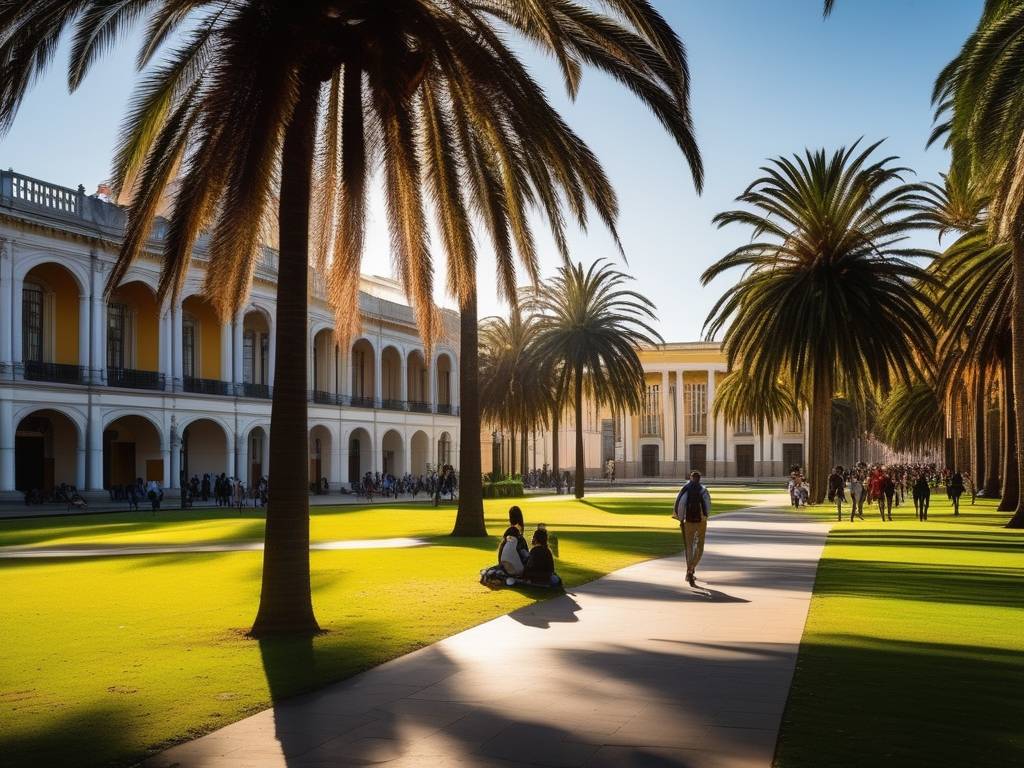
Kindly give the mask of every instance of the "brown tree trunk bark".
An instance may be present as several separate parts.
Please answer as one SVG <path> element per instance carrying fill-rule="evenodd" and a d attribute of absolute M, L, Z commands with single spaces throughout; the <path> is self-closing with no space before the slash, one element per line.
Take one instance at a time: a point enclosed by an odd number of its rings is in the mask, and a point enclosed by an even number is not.
<path fill-rule="evenodd" d="M 509 431 L 510 439 L 510 443 L 508 448 L 509 452 L 509 477 L 516 475 L 518 454 L 517 449 L 516 430 L 513 426 Z"/>
<path fill-rule="evenodd" d="M 826 498 L 828 478 L 830 474 L 831 430 L 832 390 L 831 376 L 826 372 L 815 376 L 810 414 L 809 455 L 808 477 L 811 485 L 811 498 L 813 503 L 820 503 Z"/>
<path fill-rule="evenodd" d="M 1002 415 L 1000 407 L 986 405 L 987 452 L 986 463 L 988 476 L 985 480 L 985 491 L 987 497 L 998 497 L 1001 492 L 1001 483 L 1000 472 L 1002 465 L 1001 423 Z"/>
<path fill-rule="evenodd" d="M 1017 481 L 1017 460 L 1015 422 L 1016 411 L 1013 400 L 1013 372 L 1009 349 L 1001 360 L 1002 388 L 1002 427 L 1003 443 L 1002 447 L 1003 461 L 1001 499 L 998 511 L 1012 511 L 1016 508 L 1019 492 Z"/>
<path fill-rule="evenodd" d="M 972 477 L 976 490 L 980 489 L 981 485 L 984 481 L 986 472 L 986 446 L 985 433 L 986 399 L 988 381 L 983 366 L 979 366 L 978 372 L 975 383 L 974 396 L 974 465 L 972 469 Z"/>
<path fill-rule="evenodd" d="M 483 510 L 481 452 L 480 448 L 481 432 L 478 378 L 478 323 L 476 294 L 474 289 L 472 296 L 460 303 L 460 402 L 459 491 L 458 510 L 452 536 L 478 537 L 487 536 Z"/>
<path fill-rule="evenodd" d="M 584 497 L 585 464 L 583 430 L 583 386 L 582 369 L 577 369 L 575 383 L 575 414 L 576 418 L 575 431 L 575 483 L 574 492 L 575 498 L 580 499 Z"/>
<path fill-rule="evenodd" d="M 279 214 L 280 246 L 277 293 L 275 384 L 273 394 L 269 450 L 271 468 L 260 603 L 251 634 L 258 637 L 274 634 L 309 634 L 320 630 L 312 609 L 309 553 L 307 371 L 308 260 L 311 183 L 320 81 L 308 76 L 300 83 L 300 95 L 283 141 Z"/>
<path fill-rule="evenodd" d="M 1021 455 L 1021 450 L 1024 445 L 1024 395 L 1024 254 L 1021 250 L 1022 244 L 1014 247 L 1014 305 L 1012 311 L 1012 332 L 1010 361 L 1004 361 L 1005 402 L 1005 450 L 1003 492 L 999 510 L 1015 512 L 1006 528 L 1024 528 L 1024 510 L 1020 491 L 1024 483 L 1024 459 Z"/>

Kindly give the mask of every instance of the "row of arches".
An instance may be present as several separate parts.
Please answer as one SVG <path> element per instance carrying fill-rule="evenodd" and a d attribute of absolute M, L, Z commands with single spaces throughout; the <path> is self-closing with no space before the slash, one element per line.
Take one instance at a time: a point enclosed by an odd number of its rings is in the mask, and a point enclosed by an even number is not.
<path fill-rule="evenodd" d="M 102 462 L 102 473 L 95 472 L 93 482 L 105 489 L 129 485 L 140 478 L 144 481 L 156 480 L 169 487 L 178 487 L 181 480 L 206 474 L 236 476 L 250 483 L 269 473 L 269 424 L 254 425 L 241 437 L 239 446 L 223 425 L 213 418 L 198 417 L 184 425 L 177 440 L 167 441 L 158 424 L 143 414 L 112 415 L 102 426 L 101 453 L 89 460 Z M 423 474 L 435 466 L 452 463 L 452 434 L 443 431 L 434 442 L 422 428 L 406 436 L 396 429 L 388 429 L 376 440 L 370 429 L 358 426 L 337 439 L 333 430 L 322 424 L 314 424 L 309 431 L 309 482 L 319 488 L 325 478 L 333 486 L 360 478 L 367 472 Z M 87 435 L 81 421 L 60 410 L 43 407 L 19 417 L 14 429 L 14 488 L 21 491 L 37 489 L 47 494 L 63 482 L 87 489 Z"/>
<path fill-rule="evenodd" d="M 77 382 L 84 381 L 89 370 L 93 381 L 134 388 L 165 389 L 170 382 L 188 391 L 227 395 L 230 391 L 211 382 L 234 383 L 239 394 L 266 398 L 272 385 L 275 353 L 273 306 L 254 303 L 233 322 L 222 322 L 211 304 L 192 285 L 178 307 L 160 308 L 153 287 L 142 278 L 130 276 L 107 300 L 92 299 L 87 277 L 76 264 L 45 261 L 29 266 L 15 283 L 21 287 L 11 308 L 14 346 L 12 360 L 21 365 L 26 378 Z M 441 412 L 452 412 L 456 387 L 454 355 L 441 351 L 432 362 L 425 360 L 423 351 L 361 336 L 345 351 L 338 348 L 332 328 L 313 328 L 310 388 L 315 391 L 352 397 L 355 405 L 378 407 L 389 402 L 411 403 L 413 410 L 432 410 L 416 404 L 436 405 Z"/>

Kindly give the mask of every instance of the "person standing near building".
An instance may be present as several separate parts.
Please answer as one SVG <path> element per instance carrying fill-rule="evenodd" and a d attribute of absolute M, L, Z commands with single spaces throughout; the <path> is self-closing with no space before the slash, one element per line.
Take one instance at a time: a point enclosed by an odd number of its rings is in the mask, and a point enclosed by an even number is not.
<path fill-rule="evenodd" d="M 707 527 L 707 522 L 711 509 L 710 492 L 700 483 L 701 475 L 695 471 L 691 473 L 689 482 L 680 490 L 675 503 L 673 517 L 679 521 L 684 543 L 684 555 L 687 567 L 686 580 L 692 587 L 696 587 L 695 572 L 703 553 Z"/>

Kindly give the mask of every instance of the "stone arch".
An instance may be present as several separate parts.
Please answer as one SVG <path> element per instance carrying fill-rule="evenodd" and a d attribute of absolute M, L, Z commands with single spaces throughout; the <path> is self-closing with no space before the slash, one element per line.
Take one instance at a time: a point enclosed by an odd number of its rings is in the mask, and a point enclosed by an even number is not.
<path fill-rule="evenodd" d="M 20 291 L 15 298 L 14 312 L 19 315 L 17 321 L 21 323 L 21 338 L 13 340 L 20 348 L 20 357 L 24 363 L 26 378 L 35 379 L 39 378 L 63 380 L 67 378 L 73 383 L 81 383 L 81 375 L 68 369 L 58 370 L 59 366 L 88 366 L 88 285 L 73 262 L 59 262 L 50 257 L 37 259 L 32 265 L 19 264 L 20 280 Z M 53 371 L 44 366 L 55 366 Z"/>
<path fill-rule="evenodd" d="M 381 471 L 398 477 L 406 472 L 405 449 L 404 442 L 400 433 L 394 429 L 389 429 L 383 435 L 381 441 Z"/>
<path fill-rule="evenodd" d="M 361 336 L 354 341 L 350 350 L 350 369 L 352 406 L 373 408 L 375 398 L 376 374 L 376 363 L 375 348 L 372 342 L 365 336 Z"/>
<path fill-rule="evenodd" d="M 381 383 L 380 390 L 383 407 L 399 408 L 404 407 L 402 392 L 402 354 L 398 346 L 392 343 L 388 343 L 381 349 L 380 368 Z"/>
<path fill-rule="evenodd" d="M 243 438 L 247 465 L 243 468 L 247 482 L 251 486 L 262 477 L 269 474 L 269 423 L 255 423 L 247 429 Z"/>
<path fill-rule="evenodd" d="M 229 455 L 229 431 L 220 420 L 207 416 L 197 416 L 180 425 L 181 442 L 180 446 L 181 456 L 180 466 L 182 474 L 186 481 L 194 476 L 201 477 L 208 473 L 212 476 L 223 473 L 229 477 L 235 476 L 233 456 Z"/>
<path fill-rule="evenodd" d="M 430 439 L 426 432 L 422 430 L 417 430 L 412 436 L 410 440 L 409 461 L 409 472 L 414 475 L 421 475 L 426 473 L 428 466 L 431 462 L 430 449 Z"/>
<path fill-rule="evenodd" d="M 358 483 L 367 472 L 373 473 L 376 469 L 373 465 L 373 458 L 374 450 L 373 437 L 369 430 L 363 427 L 356 427 L 350 431 L 346 437 L 346 444 L 348 455 L 348 476 L 351 483 Z"/>
<path fill-rule="evenodd" d="M 436 466 L 441 467 L 447 464 L 454 464 L 452 450 L 452 439 L 449 432 L 445 431 L 439 435 L 437 443 Z"/>
<path fill-rule="evenodd" d="M 23 281 L 29 272 L 42 265 L 53 264 L 62 268 L 68 272 L 74 280 L 80 294 L 86 296 L 90 295 L 90 278 L 88 269 L 73 259 L 62 259 L 55 257 L 54 253 L 41 251 L 33 253 L 24 253 L 19 250 L 16 257 L 13 277 L 16 282 Z"/>
<path fill-rule="evenodd" d="M 23 409 L 14 422 L 14 437 L 15 489 L 21 491 L 38 490 L 49 496 L 59 484 L 71 484 L 82 490 L 86 485 L 84 432 L 80 423 L 63 409 L 48 407 Z"/>
<path fill-rule="evenodd" d="M 333 431 L 323 424 L 315 424 L 310 427 L 308 436 L 309 446 L 309 480 L 311 487 L 318 493 L 326 492 L 325 481 L 329 481 L 332 473 L 331 463 L 333 447 Z"/>
<path fill-rule="evenodd" d="M 166 474 L 163 434 L 158 424 L 150 416 L 134 412 L 123 412 L 119 414 L 107 414 L 103 432 L 103 488 L 109 488 L 130 485 L 140 478 L 144 481 L 154 480 L 164 483 Z"/>

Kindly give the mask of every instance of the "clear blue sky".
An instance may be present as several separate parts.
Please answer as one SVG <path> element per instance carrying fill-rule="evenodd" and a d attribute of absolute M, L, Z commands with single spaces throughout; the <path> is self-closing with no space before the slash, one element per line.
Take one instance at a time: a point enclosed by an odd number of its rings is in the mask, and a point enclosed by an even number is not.
<path fill-rule="evenodd" d="M 657 123 L 631 95 L 597 72 L 587 72 L 577 102 L 567 102 L 556 68 L 547 60 L 528 52 L 528 61 L 572 126 L 589 142 L 604 164 L 620 196 L 620 231 L 637 287 L 658 305 L 660 331 L 669 342 L 698 339 L 707 312 L 730 277 L 702 289 L 696 277 L 713 261 L 750 236 L 744 229 L 713 230 L 712 215 L 729 207 L 767 157 L 822 146 L 833 148 L 858 139 L 887 139 L 883 147 L 927 180 L 936 179 L 948 161 L 941 148 L 924 149 L 932 118 L 929 96 L 935 75 L 952 56 L 975 25 L 983 0 L 839 0 L 833 17 L 823 21 L 820 0 L 654 0 L 687 45 L 693 84 L 693 111 L 706 169 L 705 194 L 697 197 L 683 159 Z M 71 187 L 83 183 L 90 192 L 109 174 L 111 150 L 135 78 L 131 40 L 101 61 L 76 95 L 68 96 L 64 76 L 65 55 L 25 102 L 14 129 L 0 141 L 0 165 Z M 375 207 L 364 271 L 383 275 L 390 272 L 385 225 L 379 203 Z M 575 260 L 618 256 L 606 234 L 595 223 L 589 234 L 574 232 L 570 239 Z M 486 249 L 481 248 L 481 314 L 500 311 Z M 559 262 L 548 238 L 540 237 L 546 273 Z"/>

